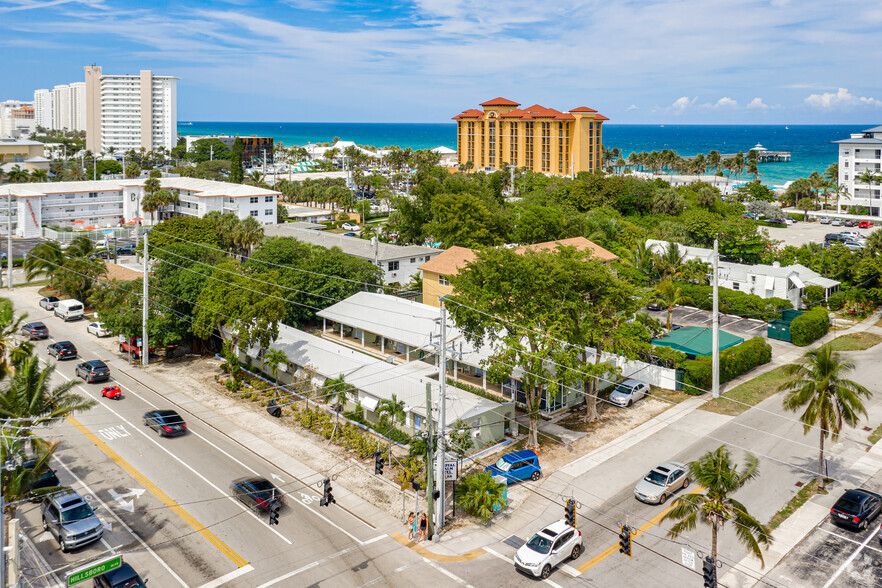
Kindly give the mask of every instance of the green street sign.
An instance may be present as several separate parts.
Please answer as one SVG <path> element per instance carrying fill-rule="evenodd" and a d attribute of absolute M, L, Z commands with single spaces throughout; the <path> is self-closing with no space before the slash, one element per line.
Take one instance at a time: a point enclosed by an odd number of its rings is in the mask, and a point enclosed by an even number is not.
<path fill-rule="evenodd" d="M 100 575 L 112 570 L 120 567 L 122 563 L 122 556 L 115 556 L 115 557 L 97 563 L 91 564 L 86 567 L 82 567 L 70 573 L 67 578 L 67 586 L 73 586 L 86 580 Z"/>

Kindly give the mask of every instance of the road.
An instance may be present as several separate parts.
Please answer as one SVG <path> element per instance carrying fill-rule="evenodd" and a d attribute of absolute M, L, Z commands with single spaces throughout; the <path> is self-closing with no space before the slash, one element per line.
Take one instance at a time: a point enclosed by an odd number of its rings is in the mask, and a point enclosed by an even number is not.
<path fill-rule="evenodd" d="M 72 340 L 77 346 L 81 360 L 102 358 L 111 368 L 113 381 L 122 387 L 125 397 L 118 402 L 100 398 L 102 383 L 77 383 L 74 390 L 99 402 L 99 406 L 47 430 L 45 435 L 61 442 L 53 466 L 62 482 L 86 496 L 107 526 L 102 541 L 62 555 L 54 539 L 42 530 L 38 505 L 26 504 L 19 508 L 22 527 L 61 580 L 67 570 L 111 553 L 120 553 L 157 587 L 192 586 L 297 586 L 329 583 L 340 586 L 417 584 L 424 581 L 436 586 L 451 582 L 450 576 L 388 537 L 389 530 L 358 515 L 365 507 L 342 487 L 334 490 L 338 503 L 326 508 L 318 507 L 320 473 L 304 471 L 298 461 L 277 456 L 269 460 L 252 448 L 262 446 L 255 441 L 246 445 L 238 441 L 236 424 L 186 397 L 163 397 L 163 384 L 98 345 L 85 331 L 85 321 L 65 324 L 27 300 L 17 290 L 13 295 L 17 308 L 45 321 L 53 340 Z M 274 479 L 289 499 L 278 526 L 270 527 L 267 521 L 230 496 L 229 481 L 249 474 Z M 142 415 L 150 408 L 174 408 L 189 424 L 189 434 L 178 438 L 161 438 L 142 425 Z M 56 383 L 74 378 L 76 359 L 57 363 Z M 390 517 L 397 532 L 401 527 Z"/>

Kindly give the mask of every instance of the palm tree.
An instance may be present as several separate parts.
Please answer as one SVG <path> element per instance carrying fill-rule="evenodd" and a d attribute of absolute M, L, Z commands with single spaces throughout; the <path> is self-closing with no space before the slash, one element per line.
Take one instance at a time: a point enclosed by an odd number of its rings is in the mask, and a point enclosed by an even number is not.
<path fill-rule="evenodd" d="M 10 183 L 20 183 L 27 182 L 29 177 L 29 173 L 16 164 L 12 167 L 10 171 L 6 172 L 7 178 Z"/>
<path fill-rule="evenodd" d="M 45 182 L 49 181 L 49 176 L 47 170 L 33 170 L 30 174 L 30 182 Z"/>
<path fill-rule="evenodd" d="M 29 453 L 24 450 L 20 443 L 12 443 L 13 447 L 4 442 L 0 454 L 0 459 L 4 464 L 11 460 L 20 464 L 10 471 L 3 467 L 1 472 L 4 503 L 4 513 L 8 520 L 15 518 L 18 505 L 32 495 L 32 487 L 49 468 L 49 463 L 58 445 L 58 441 L 48 442 L 39 439 L 37 445 L 31 449 Z M 57 487 L 40 489 L 39 493 L 56 490 Z M 33 460 L 31 467 L 25 468 L 24 463 Z M 8 541 L 8 529 L 1 530 Z M 18 433 L 14 428 L 13 432 Z"/>
<path fill-rule="evenodd" d="M 463 477 L 460 483 L 456 485 L 455 492 L 456 501 L 464 510 L 477 517 L 485 524 L 492 518 L 495 511 L 506 508 L 507 501 L 503 494 L 505 486 L 495 481 L 489 472 L 478 471 Z"/>
<path fill-rule="evenodd" d="M 264 229 L 254 217 L 248 216 L 237 223 L 234 233 L 233 238 L 235 244 L 242 249 L 250 256 L 253 246 L 257 244 L 263 239 L 264 233 Z"/>
<path fill-rule="evenodd" d="M 20 331 L 22 321 L 26 318 L 26 314 L 16 316 L 12 305 L 8 300 L 1 300 L 0 305 L 0 379 L 15 372 L 15 367 L 31 354 L 33 347 L 30 342 L 17 337 Z"/>
<path fill-rule="evenodd" d="M 678 286 L 669 278 L 661 281 L 655 288 L 655 292 L 659 299 L 664 303 L 667 310 L 667 318 L 666 323 L 668 332 L 671 330 L 671 316 L 673 308 L 678 304 L 687 304 L 693 302 L 691 298 L 682 294 L 682 288 Z"/>
<path fill-rule="evenodd" d="M 674 276 L 685 261 L 685 255 L 680 249 L 679 244 L 675 243 L 669 243 L 666 249 L 660 254 L 654 256 L 655 262 L 655 267 L 662 278 L 670 278 Z"/>
<path fill-rule="evenodd" d="M 860 175 L 854 179 L 859 182 L 867 185 L 869 202 L 869 208 L 872 213 L 873 194 L 872 189 L 873 184 L 878 184 L 880 180 L 880 177 L 878 173 L 868 168 L 863 171 Z"/>
<path fill-rule="evenodd" d="M 390 421 L 387 431 L 387 437 L 389 441 L 389 463 L 391 467 L 391 432 L 394 428 L 396 422 L 404 422 L 406 418 L 406 414 L 404 408 L 406 403 L 402 400 L 398 400 L 395 394 L 392 394 L 391 399 L 383 399 L 379 401 L 376 413 L 379 417 L 387 416 Z"/>
<path fill-rule="evenodd" d="M 276 388 L 280 387 L 279 386 L 278 372 L 281 365 L 287 365 L 288 361 L 288 357 L 283 351 L 276 349 L 269 349 L 264 353 L 262 366 L 265 371 L 268 367 L 271 375 L 274 379 Z"/>
<path fill-rule="evenodd" d="M 688 463 L 689 475 L 697 484 L 707 489 L 706 493 L 691 493 L 680 497 L 662 520 L 671 519 L 677 521 L 668 532 L 669 536 L 675 539 L 684 532 L 693 530 L 699 521 L 710 526 L 712 530 L 711 556 L 715 561 L 717 556 L 718 534 L 727 521 L 733 521 L 737 538 L 745 546 L 765 565 L 760 546 L 770 546 L 772 538 L 770 530 L 751 515 L 743 504 L 733 498 L 734 494 L 750 481 L 758 476 L 758 459 L 748 452 L 745 465 L 741 471 L 737 464 L 733 463 L 725 446 L 720 446 L 717 450 L 707 453 L 697 461 Z"/>
<path fill-rule="evenodd" d="M 650 249 L 646 247 L 646 241 L 637 241 L 630 249 L 623 251 L 621 261 L 626 265 L 633 268 L 642 275 L 644 283 L 648 281 L 653 268 L 653 260 L 655 259 Z"/>
<path fill-rule="evenodd" d="M 818 427 L 820 446 L 818 464 L 818 489 L 824 490 L 823 468 L 824 462 L 824 444 L 827 437 L 836 440 L 842 428 L 843 422 L 853 427 L 857 424 L 860 415 L 867 416 L 867 412 L 860 398 L 868 398 L 873 394 L 863 386 L 843 377 L 855 369 L 855 362 L 843 358 L 827 344 L 815 349 L 807 351 L 803 357 L 795 363 L 783 366 L 788 379 L 777 390 L 787 392 L 783 402 L 784 408 L 791 411 L 805 409 L 800 419 L 804 424 L 804 435 L 813 427 Z"/>
<path fill-rule="evenodd" d="M 26 280 L 30 282 L 39 275 L 45 275 L 49 280 L 51 285 L 54 277 L 63 264 L 66 258 L 65 253 L 58 242 L 54 241 L 44 241 L 36 246 L 28 255 L 23 262 L 23 268 L 26 273 Z"/>

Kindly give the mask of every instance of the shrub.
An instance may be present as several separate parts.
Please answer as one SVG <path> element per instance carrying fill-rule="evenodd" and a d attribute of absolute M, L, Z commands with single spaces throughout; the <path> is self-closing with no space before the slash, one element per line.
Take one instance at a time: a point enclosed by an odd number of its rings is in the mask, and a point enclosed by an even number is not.
<path fill-rule="evenodd" d="M 825 308 L 819 307 L 815 308 L 802 314 L 791 322 L 790 329 L 793 344 L 800 346 L 805 346 L 828 333 L 830 327 L 829 314 Z"/>
<path fill-rule="evenodd" d="M 771 346 L 761 337 L 755 337 L 734 347 L 724 350 L 720 354 L 720 383 L 725 383 L 749 371 L 755 367 L 769 362 L 771 358 Z M 706 356 L 691 360 L 682 361 L 681 365 L 686 371 L 685 379 L 686 383 L 706 391 L 712 386 L 712 356 Z M 687 389 L 687 393 L 698 396 L 702 391 L 693 389 Z"/>
<path fill-rule="evenodd" d="M 721 313 L 760 319 L 767 321 L 779 318 L 782 310 L 794 308 L 789 300 L 778 298 L 770 298 L 766 299 L 756 295 L 720 287 L 719 292 Z M 684 296 L 692 299 L 696 307 L 705 310 L 712 310 L 712 287 L 684 282 L 677 282 Z"/>
<path fill-rule="evenodd" d="M 818 302 L 823 301 L 825 296 L 825 291 L 823 287 L 815 285 L 810 285 L 805 288 L 804 293 L 803 300 L 806 305 L 813 306 Z"/>
<path fill-rule="evenodd" d="M 468 513 L 481 519 L 486 524 L 493 516 L 495 511 L 506 508 L 507 500 L 503 496 L 503 484 L 495 482 L 489 472 L 478 471 L 464 476 L 456 488 L 455 493 L 457 503 Z"/>

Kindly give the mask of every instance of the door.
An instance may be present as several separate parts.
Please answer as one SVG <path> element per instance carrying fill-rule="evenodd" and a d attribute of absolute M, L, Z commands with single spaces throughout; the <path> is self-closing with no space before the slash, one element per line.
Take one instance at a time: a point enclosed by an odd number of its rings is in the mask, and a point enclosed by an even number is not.
<path fill-rule="evenodd" d="M 60 517 L 59 511 L 57 509 L 54 505 L 49 505 L 45 513 L 45 517 L 47 521 L 47 525 L 50 532 L 54 537 L 58 538 L 58 529 Z"/>
<path fill-rule="evenodd" d="M 567 545 L 574 533 L 573 531 L 566 531 L 556 540 L 551 555 L 552 559 L 551 564 L 556 566 L 567 558 L 568 554 Z"/>
<path fill-rule="evenodd" d="M 529 467 L 529 463 L 524 461 L 520 461 L 513 464 L 511 470 L 511 474 L 513 479 L 518 481 L 527 479 L 530 475 Z"/>
<path fill-rule="evenodd" d="M 683 484 L 685 474 L 685 470 L 678 469 L 671 475 L 670 480 L 671 480 L 669 485 L 673 491 L 680 488 L 684 485 Z"/>

